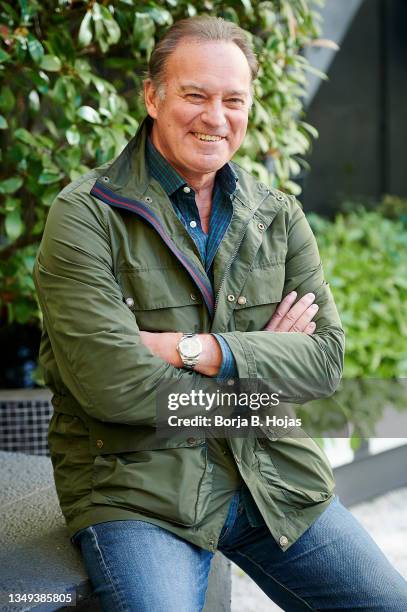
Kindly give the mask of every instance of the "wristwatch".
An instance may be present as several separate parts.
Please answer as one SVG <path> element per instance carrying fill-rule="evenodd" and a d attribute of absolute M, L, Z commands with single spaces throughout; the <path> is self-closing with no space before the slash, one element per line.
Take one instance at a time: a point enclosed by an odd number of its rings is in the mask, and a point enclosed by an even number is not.
<path fill-rule="evenodd" d="M 193 333 L 184 333 L 177 346 L 177 350 L 180 356 L 182 361 L 185 368 L 192 370 L 196 366 L 198 362 L 203 349 L 202 344 L 197 334 Z"/>

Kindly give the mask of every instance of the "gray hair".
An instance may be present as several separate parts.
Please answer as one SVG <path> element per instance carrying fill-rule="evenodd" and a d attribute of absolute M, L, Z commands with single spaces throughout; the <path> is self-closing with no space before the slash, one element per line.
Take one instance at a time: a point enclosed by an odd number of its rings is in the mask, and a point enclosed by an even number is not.
<path fill-rule="evenodd" d="M 167 31 L 161 40 L 156 44 L 149 61 L 147 78 L 151 80 L 159 96 L 163 98 L 165 94 L 165 73 L 168 60 L 170 56 L 175 50 L 180 41 L 186 38 L 205 42 L 209 41 L 232 42 L 238 46 L 246 57 L 250 69 L 252 81 L 256 78 L 259 66 L 252 44 L 246 32 L 235 24 L 222 18 L 202 15 L 185 19 L 175 22 Z"/>

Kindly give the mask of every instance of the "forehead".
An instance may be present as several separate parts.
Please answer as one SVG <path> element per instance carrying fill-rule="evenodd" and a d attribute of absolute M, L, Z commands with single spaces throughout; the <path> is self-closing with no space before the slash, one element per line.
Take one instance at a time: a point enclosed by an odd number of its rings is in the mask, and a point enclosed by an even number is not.
<path fill-rule="evenodd" d="M 166 83 L 177 88 L 187 86 L 191 84 L 210 91 L 219 89 L 233 91 L 250 91 L 251 77 L 249 64 L 244 54 L 238 46 L 232 42 L 216 41 L 209 41 L 205 42 L 186 39 L 178 44 L 175 50 L 168 59 L 166 67 Z"/>

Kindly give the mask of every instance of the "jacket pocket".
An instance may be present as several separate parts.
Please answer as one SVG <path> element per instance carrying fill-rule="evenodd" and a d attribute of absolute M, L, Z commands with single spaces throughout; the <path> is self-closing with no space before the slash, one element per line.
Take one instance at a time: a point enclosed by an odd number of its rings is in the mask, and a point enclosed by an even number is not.
<path fill-rule="evenodd" d="M 239 298 L 245 298 L 237 301 L 234 312 L 234 320 L 236 330 L 244 332 L 251 331 L 260 331 L 267 324 L 274 312 L 277 306 L 283 297 L 283 293 L 285 278 L 284 264 L 276 264 L 269 267 L 252 269 L 240 294 Z"/>
<path fill-rule="evenodd" d="M 328 459 L 315 442 L 310 437 L 289 437 L 279 438 L 271 437 L 257 440 L 255 451 L 255 460 L 254 469 L 258 470 L 261 478 L 270 496 L 281 504 L 283 511 L 287 512 L 298 509 L 324 501 L 332 495 L 334 487 L 334 478 Z"/>
<path fill-rule="evenodd" d="M 178 331 L 182 329 L 189 331 L 200 331 L 200 322 L 202 303 L 202 297 L 193 283 L 177 268 L 171 268 L 137 269 L 121 269 L 118 274 L 118 282 L 121 288 L 124 299 L 136 317 L 139 327 L 145 331 Z"/>
<path fill-rule="evenodd" d="M 118 506 L 185 526 L 197 525 L 203 519 L 212 492 L 212 465 L 208 460 L 206 444 L 191 446 L 187 440 L 183 446 L 145 449 L 129 453 L 120 453 L 112 455 L 100 455 L 95 458 L 93 470 L 93 487 L 91 497 L 92 502 L 98 504 Z"/>

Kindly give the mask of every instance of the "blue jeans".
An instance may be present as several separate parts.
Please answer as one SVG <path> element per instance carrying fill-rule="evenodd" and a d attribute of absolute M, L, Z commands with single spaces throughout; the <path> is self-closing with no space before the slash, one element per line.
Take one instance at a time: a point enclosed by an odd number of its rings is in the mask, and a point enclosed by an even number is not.
<path fill-rule="evenodd" d="M 249 520 L 237 492 L 232 499 L 228 515 L 219 540 L 219 550 L 245 571 L 271 599 L 284 610 L 291 612 L 302 612 L 308 610 L 353 610 L 368 612 L 407 612 L 407 583 L 393 567 L 363 527 L 341 503 L 337 496 L 306 532 L 285 553 L 280 550 L 263 521 Z M 143 521 L 129 520 L 97 524 L 76 533 L 73 540 L 80 545 L 87 570 L 105 612 L 197 612 L 203 609 L 212 553 L 187 542 L 163 529 Z"/>

